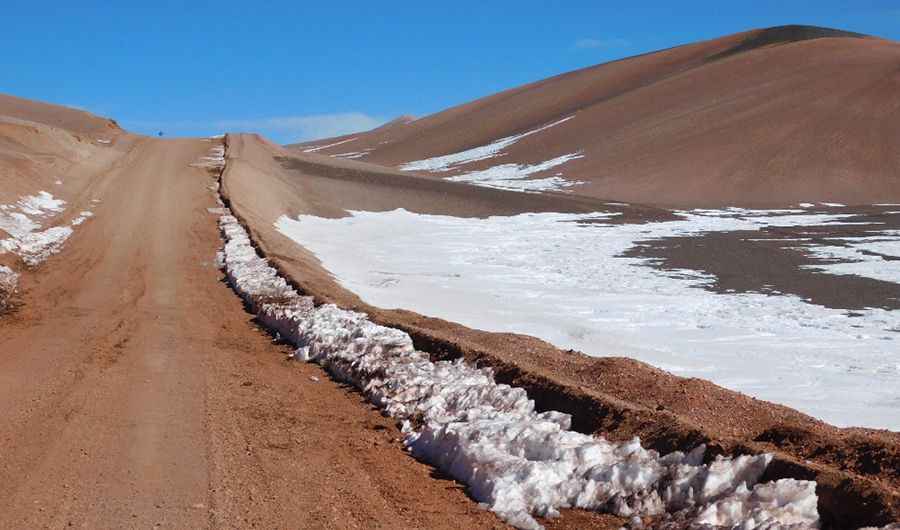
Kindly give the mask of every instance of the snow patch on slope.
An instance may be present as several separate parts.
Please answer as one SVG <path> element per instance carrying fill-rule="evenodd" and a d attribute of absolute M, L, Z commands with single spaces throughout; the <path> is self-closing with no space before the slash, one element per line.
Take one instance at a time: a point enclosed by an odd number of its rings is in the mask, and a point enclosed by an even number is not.
<path fill-rule="evenodd" d="M 303 153 L 310 153 L 315 152 L 350 142 L 356 140 L 356 136 L 348 139 L 343 140 L 329 144 L 319 146 L 315 146 L 304 150 Z"/>
<path fill-rule="evenodd" d="M 405 171 L 419 171 L 442 172 L 450 171 L 457 166 L 499 156 L 503 150 L 524 138 L 543 131 L 572 119 L 573 115 L 523 133 L 502 138 L 486 145 L 451 154 L 403 163 L 399 168 Z"/>
<path fill-rule="evenodd" d="M 583 157 L 581 153 L 571 153 L 536 164 L 503 164 L 483 170 L 470 172 L 455 176 L 444 178 L 448 181 L 470 183 L 478 186 L 524 192 L 534 192 L 560 190 L 573 186 L 581 184 L 581 182 L 568 181 L 559 175 L 540 179 L 529 179 L 530 175 L 545 171 Z"/>
<path fill-rule="evenodd" d="M 403 308 L 485 330 L 524 333 L 593 355 L 627 355 L 680 375 L 701 377 L 756 397 L 788 405 L 838 425 L 900 429 L 900 364 L 897 360 L 900 337 L 900 312 L 878 309 L 850 312 L 809 304 L 797 297 L 759 294 L 717 294 L 701 288 L 715 279 L 696 271 L 659 271 L 646 259 L 618 257 L 643 241 L 721 231 L 750 231 L 772 226 L 802 226 L 852 222 L 853 214 L 772 212 L 735 209 L 681 212 L 682 220 L 636 224 L 605 224 L 596 222 L 610 214 L 566 214 L 538 213 L 480 219 L 415 214 L 402 210 L 387 212 L 353 212 L 343 220 L 312 217 L 280 218 L 276 225 L 280 232 L 313 252 L 345 287 L 373 306 Z"/>
<path fill-rule="evenodd" d="M 72 221 L 71 226 L 61 225 L 41 231 L 42 226 L 41 222 L 44 218 L 64 211 L 65 200 L 55 199 L 51 193 L 43 191 L 36 195 L 23 197 L 13 205 L 0 205 L 0 229 L 8 234 L 8 238 L 0 240 L 0 253 L 12 252 L 16 254 L 29 266 L 36 266 L 61 250 L 65 242 L 73 233 L 72 226 L 78 226 L 94 214 L 89 211 L 83 211 Z"/>
<path fill-rule="evenodd" d="M 676 452 L 664 456 L 641 447 L 639 439 L 620 444 L 570 430 L 571 416 L 555 411 L 539 413 L 523 389 L 495 383 L 491 369 L 473 367 L 461 360 L 432 362 L 427 353 L 414 350 L 411 338 L 404 332 L 374 324 L 362 313 L 343 310 L 332 304 L 315 307 L 311 297 L 301 296 L 262 258 L 257 255 L 245 230 L 232 215 L 223 215 L 219 221 L 226 243 L 221 258 L 229 282 L 265 324 L 298 347 L 296 357 L 320 363 L 338 379 L 354 385 L 389 415 L 403 422 L 404 441 L 411 453 L 468 485 L 470 494 L 517 528 L 541 528 L 533 516 L 555 517 L 563 507 L 601 510 L 624 516 L 654 516 L 715 524 L 752 520 L 771 527 L 796 521 L 798 528 L 818 528 L 815 483 L 788 479 L 764 484 L 757 483 L 771 460 L 771 455 L 718 457 L 709 464 L 702 464 L 703 446 L 687 454 Z"/>

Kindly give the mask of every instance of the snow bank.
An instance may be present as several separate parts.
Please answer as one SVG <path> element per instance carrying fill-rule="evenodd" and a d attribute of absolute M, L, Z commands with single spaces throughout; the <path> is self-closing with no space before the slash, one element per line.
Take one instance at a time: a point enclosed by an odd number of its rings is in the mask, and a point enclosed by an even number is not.
<path fill-rule="evenodd" d="M 683 212 L 680 220 L 639 224 L 598 224 L 608 213 L 578 215 L 545 213 L 475 219 L 416 214 L 401 210 L 390 212 L 355 212 L 343 219 L 325 219 L 309 216 L 277 220 L 278 231 L 312 251 L 345 287 L 373 306 L 398 307 L 491 331 L 524 333 L 595 356 L 626 355 L 686 377 L 700 377 L 755 397 L 791 406 L 837 425 L 900 429 L 900 362 L 900 312 L 875 309 L 851 312 L 809 304 L 797 297 L 760 294 L 720 294 L 701 289 L 715 278 L 695 271 L 659 271 L 646 259 L 620 257 L 624 252 L 649 240 L 714 232 L 853 222 L 851 214 L 786 210 L 779 213 L 738 209 Z M 900 266 L 896 261 L 882 264 L 882 270 Z"/>
<path fill-rule="evenodd" d="M 533 516 L 555 517 L 562 508 L 574 507 L 611 512 L 623 516 L 644 515 L 714 524 L 750 520 L 767 527 L 797 522 L 799 528 L 817 528 L 815 483 L 792 481 L 758 484 L 772 456 L 766 455 L 720 458 L 702 465 L 703 446 L 687 454 L 677 452 L 664 456 L 642 448 L 638 439 L 619 444 L 570 430 L 571 416 L 553 411 L 538 413 L 523 389 L 495 383 L 491 369 L 472 367 L 461 360 L 432 362 L 427 354 L 415 350 L 408 334 L 373 323 L 362 313 L 343 310 L 331 304 L 314 308 L 311 298 L 298 295 L 254 249 L 246 232 L 232 215 L 221 216 L 220 224 L 226 243 L 220 259 L 231 285 L 266 324 L 297 346 L 296 357 L 319 363 L 339 379 L 357 387 L 385 413 L 402 421 L 406 445 L 412 454 L 446 472 L 468 486 L 471 495 L 518 528 L 541 528 Z"/>
<path fill-rule="evenodd" d="M 451 154 L 406 163 L 400 166 L 401 171 L 419 171 L 442 172 L 450 171 L 457 166 L 463 165 L 482 160 L 499 156 L 503 150 L 524 138 L 543 131 L 572 119 L 573 115 L 520 134 L 504 137 L 486 145 Z"/>
<path fill-rule="evenodd" d="M 447 178 L 445 180 L 468 183 L 480 186 L 514 191 L 529 192 L 560 190 L 580 184 L 581 182 L 568 181 L 559 175 L 540 179 L 528 179 L 533 174 L 542 172 L 564 164 L 572 160 L 584 157 L 579 153 L 570 153 L 547 161 L 531 165 L 525 164 L 503 164 L 483 170 L 470 172 Z"/>

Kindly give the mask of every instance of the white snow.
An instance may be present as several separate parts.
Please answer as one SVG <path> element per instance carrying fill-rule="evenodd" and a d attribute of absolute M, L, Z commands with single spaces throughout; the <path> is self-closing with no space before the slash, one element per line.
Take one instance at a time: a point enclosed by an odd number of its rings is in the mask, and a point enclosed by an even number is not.
<path fill-rule="evenodd" d="M 584 156 L 579 153 L 571 153 L 536 164 L 503 164 L 483 170 L 465 173 L 455 176 L 444 178 L 449 181 L 470 183 L 478 186 L 526 192 L 533 192 L 555 190 L 559 190 L 580 184 L 582 182 L 569 181 L 558 175 L 556 176 L 538 179 L 527 179 L 530 175 L 551 169 Z"/>
<path fill-rule="evenodd" d="M 524 138 L 563 123 L 573 118 L 572 115 L 529 131 L 499 139 L 489 144 L 459 152 L 401 164 L 400 169 L 406 171 L 419 171 L 442 172 L 450 171 L 456 167 L 478 161 L 499 156 L 503 150 Z"/>
<path fill-rule="evenodd" d="M 24 197 L 17 202 L 18 207 L 22 213 L 32 216 L 45 216 L 63 211 L 65 203 L 63 200 L 54 198 L 52 194 L 45 191 L 41 191 L 36 195 Z"/>
<path fill-rule="evenodd" d="M 70 226 L 57 226 L 41 231 L 42 226 L 41 221 L 51 215 L 58 214 L 64 210 L 65 201 L 54 198 L 52 194 L 42 190 L 36 195 L 23 197 L 13 205 L 0 205 L 0 230 L 10 235 L 5 239 L 0 239 L 0 253 L 11 252 L 17 254 L 28 266 L 36 266 L 54 254 L 60 251 L 64 243 L 73 232 Z M 80 225 L 93 213 L 85 211 L 73 220 L 72 226 Z"/>
<path fill-rule="evenodd" d="M 368 148 L 361 151 L 348 152 L 330 155 L 331 156 L 336 158 L 353 159 L 357 159 L 362 158 L 369 155 L 375 148 Z"/>
<path fill-rule="evenodd" d="M 334 147 L 346 143 L 356 140 L 356 136 L 348 139 L 343 140 L 329 144 L 319 146 L 315 146 L 304 150 L 303 152 L 308 153 L 315 152 L 332 147 Z"/>
<path fill-rule="evenodd" d="M 90 211 L 83 211 L 71 222 L 72 226 L 78 226 L 88 219 L 95 215 Z"/>
<path fill-rule="evenodd" d="M 224 145 L 215 145 L 209 150 L 207 155 L 202 157 L 195 162 L 188 164 L 192 167 L 195 167 L 213 169 L 221 169 L 225 163 L 225 149 Z"/>
<path fill-rule="evenodd" d="M 771 460 L 771 455 L 718 457 L 707 465 L 702 464 L 703 446 L 687 454 L 677 452 L 664 456 L 642 448 L 638 439 L 620 444 L 570 430 L 571 416 L 553 411 L 537 413 L 524 390 L 496 383 L 490 369 L 477 369 L 459 360 L 432 362 L 427 354 L 414 349 L 411 338 L 404 332 L 374 324 L 363 314 L 328 305 L 314 307 L 311 298 L 298 295 L 254 250 L 246 232 L 233 216 L 225 215 L 219 219 L 226 242 L 221 259 L 230 283 L 259 316 L 262 322 L 298 347 L 296 357 L 317 362 L 341 380 L 354 385 L 387 414 L 402 421 L 406 445 L 413 455 L 435 466 L 468 486 L 470 494 L 517 528 L 541 528 L 533 516 L 557 516 L 561 508 L 573 507 L 606 511 L 623 516 L 653 515 L 714 524 L 750 520 L 769 527 L 796 522 L 806 528 L 817 528 L 815 483 L 787 480 L 760 484 L 759 480 Z"/>
<path fill-rule="evenodd" d="M 881 237 L 845 238 L 837 245 L 797 247 L 798 249 L 816 258 L 826 260 L 835 260 L 835 263 L 807 265 L 806 268 L 837 275 L 855 275 L 895 283 L 900 283 L 900 259 L 890 260 L 878 255 L 867 253 L 872 252 L 892 257 L 900 258 L 900 238 L 894 237 L 884 237 L 883 233 Z"/>
<path fill-rule="evenodd" d="M 70 226 L 56 226 L 40 232 L 31 232 L 19 237 L 0 241 L 0 249 L 19 255 L 28 266 L 36 266 L 45 261 L 52 255 L 58 253 L 62 248 L 65 242 L 74 232 Z"/>
<path fill-rule="evenodd" d="M 849 312 L 810 304 L 795 296 L 768 296 L 764 294 L 717 294 L 699 287 L 714 279 L 696 271 L 657 271 L 643 259 L 616 257 L 645 240 L 715 231 L 756 230 L 769 226 L 802 226 L 853 222 L 853 214 L 779 214 L 734 208 L 730 209 L 682 212 L 683 220 L 637 224 L 578 224 L 584 220 L 608 217 L 606 213 L 582 215 L 545 213 L 475 219 L 415 214 L 402 210 L 387 212 L 354 212 L 341 220 L 302 216 L 297 220 L 281 217 L 276 224 L 279 231 L 315 253 L 344 286 L 375 306 L 403 308 L 485 330 L 524 333 L 544 339 L 562 348 L 574 348 L 594 356 L 627 355 L 680 375 L 701 377 L 759 398 L 785 404 L 835 424 L 900 429 L 900 312 L 877 309 Z"/>

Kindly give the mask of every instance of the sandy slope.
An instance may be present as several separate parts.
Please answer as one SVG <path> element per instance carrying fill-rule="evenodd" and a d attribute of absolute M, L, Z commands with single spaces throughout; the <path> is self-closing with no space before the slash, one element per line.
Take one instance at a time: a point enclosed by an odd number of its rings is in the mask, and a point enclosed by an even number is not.
<path fill-rule="evenodd" d="M 476 188 L 470 200 L 458 201 L 458 192 L 445 182 L 405 180 L 376 166 L 350 161 L 330 162 L 313 153 L 287 157 L 282 149 L 252 135 L 229 135 L 229 162 L 223 178 L 223 194 L 229 198 L 233 212 L 245 221 L 260 248 L 304 291 L 319 299 L 366 312 L 378 323 L 408 331 L 418 347 L 440 358 L 461 357 L 498 368 L 499 380 L 526 388 L 541 409 L 572 413 L 577 431 L 597 432 L 614 439 L 627 439 L 638 434 L 648 445 L 659 450 L 690 449 L 703 441 L 722 453 L 775 452 L 776 461 L 768 477 L 815 478 L 819 483 L 820 512 L 826 522 L 847 528 L 890 521 L 900 516 L 900 441 L 896 433 L 858 429 L 838 429 L 789 408 L 750 398 L 699 379 L 683 379 L 628 358 L 590 358 L 577 352 L 562 351 L 542 341 L 521 335 L 485 332 L 402 310 L 386 310 L 370 306 L 339 285 L 311 253 L 293 243 L 274 228 L 274 221 L 282 214 L 342 215 L 343 208 L 384 209 L 403 207 L 416 211 L 469 216 L 551 207 L 561 212 L 591 207 L 583 197 L 529 195 Z M 662 215 L 648 208 L 641 215 Z"/>
<path fill-rule="evenodd" d="M 0 434 L 4 454 L 0 462 L 0 528 L 75 527 L 301 527 L 360 528 L 380 527 L 477 528 L 499 526 L 494 516 L 479 509 L 454 483 L 431 477 L 431 470 L 406 456 L 398 447 L 396 428 L 353 395 L 330 381 L 318 368 L 283 361 L 286 351 L 257 329 L 212 262 L 220 242 L 214 218 L 205 208 L 215 206 L 207 172 L 188 166 L 212 145 L 204 140 L 168 141 L 129 137 L 124 154 L 107 170 L 91 176 L 90 194 L 72 201 L 73 209 L 97 197 L 96 217 L 81 226 L 60 255 L 24 277 L 19 309 L 0 318 Z"/>
<path fill-rule="evenodd" d="M 900 201 L 899 152 L 896 148 L 900 107 L 900 43 L 816 28 L 790 27 L 748 32 L 583 69 L 512 89 L 414 121 L 400 120 L 371 132 L 296 146 L 299 151 L 354 138 L 316 154 L 364 153 L 357 159 L 391 166 L 467 150 L 571 116 L 570 120 L 527 137 L 503 150 L 502 156 L 462 165 L 449 173 L 421 173 L 437 179 L 508 163 L 535 164 L 576 152 L 584 156 L 531 176 L 535 179 L 561 173 L 567 180 L 587 182 L 569 189 L 576 194 L 650 204 L 685 206 L 748 205 L 782 205 L 805 201 L 832 201 L 853 204 Z"/>

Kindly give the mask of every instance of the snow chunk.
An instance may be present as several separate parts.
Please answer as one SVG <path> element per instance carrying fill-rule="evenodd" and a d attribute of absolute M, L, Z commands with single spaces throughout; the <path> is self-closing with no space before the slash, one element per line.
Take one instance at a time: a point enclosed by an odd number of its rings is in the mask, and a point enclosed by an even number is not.
<path fill-rule="evenodd" d="M 406 163 L 400 166 L 401 171 L 420 171 L 441 172 L 450 171 L 456 166 L 463 165 L 482 160 L 499 156 L 503 150 L 524 138 L 543 131 L 572 119 L 573 115 L 520 134 L 504 137 L 486 145 L 451 154 Z"/>
<path fill-rule="evenodd" d="M 730 494 L 705 507 L 694 522 L 718 528 L 782 528 L 786 525 L 798 525 L 794 528 L 809 528 L 810 524 L 818 520 L 816 488 L 815 482 L 782 479 L 775 482 L 758 484 L 751 489 L 742 484 Z"/>

